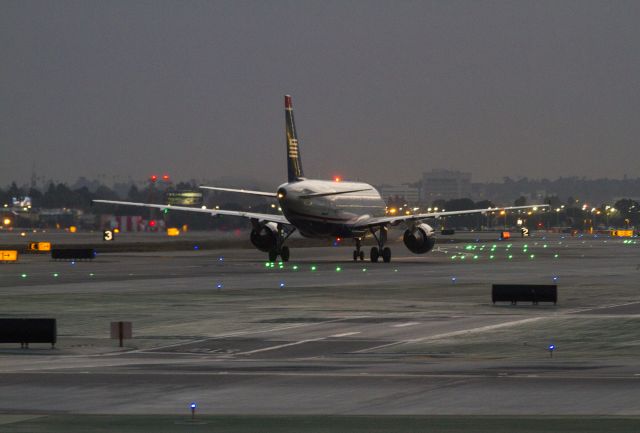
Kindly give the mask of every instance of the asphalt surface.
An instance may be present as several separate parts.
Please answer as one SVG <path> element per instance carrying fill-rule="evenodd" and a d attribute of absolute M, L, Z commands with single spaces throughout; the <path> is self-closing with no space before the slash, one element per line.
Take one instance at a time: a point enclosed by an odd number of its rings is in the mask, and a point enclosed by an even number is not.
<path fill-rule="evenodd" d="M 186 412 L 188 403 L 197 400 L 201 414 L 308 415 L 512 415 L 517 416 L 640 415 L 640 295 L 637 284 L 640 273 L 640 244 L 606 237 L 566 237 L 538 234 L 534 238 L 497 241 L 488 234 L 477 240 L 473 234 L 455 237 L 468 243 L 450 243 L 446 237 L 426 256 L 411 255 L 402 244 L 393 244 L 393 263 L 351 262 L 351 246 L 293 249 L 290 263 L 268 265 L 262 252 L 244 249 L 99 254 L 93 262 L 55 262 L 45 255 L 23 255 L 18 263 L 0 267 L 0 298 L 2 317 L 55 317 L 58 321 L 58 343 L 53 351 L 46 345 L 32 345 L 30 350 L 7 344 L 0 345 L 0 412 L 7 414 L 170 414 Z M 491 304 L 491 283 L 559 284 L 559 305 Z M 131 320 L 134 336 L 121 348 L 109 336 L 110 321 Z M 557 346 L 552 355 L 547 348 L 550 344 Z"/>

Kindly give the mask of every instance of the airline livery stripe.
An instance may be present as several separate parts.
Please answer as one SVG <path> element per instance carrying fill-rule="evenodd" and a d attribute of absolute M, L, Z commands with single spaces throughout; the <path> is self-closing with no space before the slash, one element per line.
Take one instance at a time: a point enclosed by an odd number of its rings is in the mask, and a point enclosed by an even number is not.
<path fill-rule="evenodd" d="M 335 218 L 308 214 L 296 212 L 296 211 L 289 210 L 289 213 L 293 214 L 299 217 L 308 218 L 318 219 L 323 221 L 327 221 L 346 222 L 348 221 L 352 218 Z"/>

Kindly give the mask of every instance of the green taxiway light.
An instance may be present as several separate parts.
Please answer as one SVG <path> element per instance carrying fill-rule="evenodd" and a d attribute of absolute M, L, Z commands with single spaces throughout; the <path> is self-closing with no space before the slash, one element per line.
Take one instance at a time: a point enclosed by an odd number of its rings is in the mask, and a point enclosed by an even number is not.
<path fill-rule="evenodd" d="M 494 259 L 494 255 L 490 255 L 490 259 Z"/>
<path fill-rule="evenodd" d="M 336 267 L 336 272 L 340 272 L 341 271 L 341 267 L 337 266 L 339 267 Z"/>
<path fill-rule="evenodd" d="M 53 273 L 53 277 L 57 277 L 60 275 L 57 273 Z"/>
<path fill-rule="evenodd" d="M 534 253 L 533 255 L 532 253 L 530 256 L 531 259 L 534 259 L 535 257 Z"/>
<path fill-rule="evenodd" d="M 508 259 L 511 260 L 513 256 L 512 255 L 508 255 Z"/>
<path fill-rule="evenodd" d="M 298 270 L 298 266 L 296 265 L 294 265 L 293 268 L 294 272 L 296 270 Z"/>
<path fill-rule="evenodd" d="M 317 267 L 314 265 L 311 266 L 311 271 L 316 271 Z"/>
<path fill-rule="evenodd" d="M 362 268 L 362 272 L 366 272 L 368 270 L 366 268 Z"/>
<path fill-rule="evenodd" d="M 463 255 L 460 257 L 462 259 L 460 260 L 464 260 L 466 256 Z"/>
<path fill-rule="evenodd" d="M 26 278 L 27 276 L 28 275 L 24 273 L 22 274 L 21 275 L 22 278 Z"/>
<path fill-rule="evenodd" d="M 554 258 L 558 258 L 559 256 L 560 255 L 556 254 L 555 253 Z"/>
<path fill-rule="evenodd" d="M 266 268 L 270 267 L 270 262 L 266 262 L 265 265 L 265 267 L 268 267 Z"/>
<path fill-rule="evenodd" d="M 457 257 L 458 256 L 454 255 L 452 256 L 451 257 L 452 261 L 453 260 L 457 258 Z"/>
<path fill-rule="evenodd" d="M 92 277 L 96 274 L 93 273 L 89 273 L 89 276 Z"/>
<path fill-rule="evenodd" d="M 476 259 L 478 259 L 478 255 L 474 255 L 473 257 L 474 261 Z"/>

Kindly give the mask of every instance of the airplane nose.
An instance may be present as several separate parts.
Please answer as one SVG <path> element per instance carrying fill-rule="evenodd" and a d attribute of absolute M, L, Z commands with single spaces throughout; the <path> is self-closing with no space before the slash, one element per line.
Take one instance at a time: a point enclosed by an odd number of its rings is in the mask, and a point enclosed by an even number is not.
<path fill-rule="evenodd" d="M 277 197 L 279 200 L 283 200 L 286 196 L 287 195 L 287 191 L 283 188 L 280 188 L 277 192 Z"/>

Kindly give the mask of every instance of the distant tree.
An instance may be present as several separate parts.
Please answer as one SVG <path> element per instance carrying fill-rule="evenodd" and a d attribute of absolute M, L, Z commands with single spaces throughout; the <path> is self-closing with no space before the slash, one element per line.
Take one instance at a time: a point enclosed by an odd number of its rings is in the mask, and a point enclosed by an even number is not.
<path fill-rule="evenodd" d="M 12 182 L 7 192 L 8 195 L 10 199 L 14 197 L 20 197 L 25 194 L 24 193 L 17 185 L 14 180 L 14 182 Z"/>
<path fill-rule="evenodd" d="M 475 208 L 475 203 L 471 199 L 467 198 L 463 198 L 459 199 L 454 199 L 446 201 L 442 207 L 448 211 L 470 210 Z"/>
<path fill-rule="evenodd" d="M 130 187 L 126 198 L 128 201 L 132 201 L 136 202 L 143 201 L 142 195 L 138 189 L 136 185 L 132 184 Z"/>
<path fill-rule="evenodd" d="M 432 202 L 432 206 L 430 206 L 434 208 L 436 207 L 440 209 L 445 208 L 446 210 L 446 200 L 442 199 L 437 199 Z"/>
<path fill-rule="evenodd" d="M 527 203 L 527 201 L 525 197 L 523 196 L 521 196 L 514 201 L 514 206 L 525 206 Z"/>
<path fill-rule="evenodd" d="M 495 207 L 494 203 L 492 201 L 488 200 L 483 200 L 476 202 L 474 205 L 475 208 L 482 209 L 491 207 Z"/>
<path fill-rule="evenodd" d="M 552 208 L 556 208 L 560 207 L 561 203 L 561 201 L 558 196 L 554 195 L 553 196 L 549 196 L 545 197 L 544 202 L 544 203 L 549 205 Z"/>

